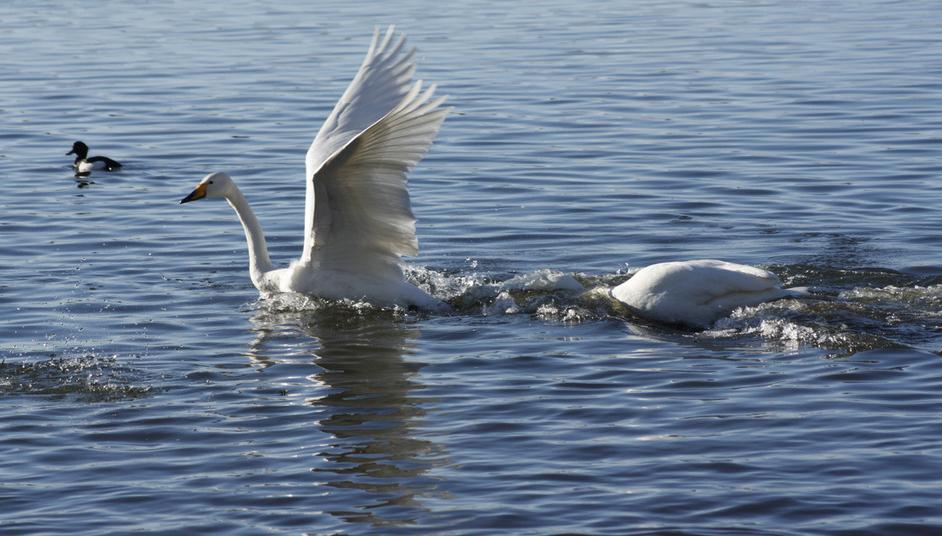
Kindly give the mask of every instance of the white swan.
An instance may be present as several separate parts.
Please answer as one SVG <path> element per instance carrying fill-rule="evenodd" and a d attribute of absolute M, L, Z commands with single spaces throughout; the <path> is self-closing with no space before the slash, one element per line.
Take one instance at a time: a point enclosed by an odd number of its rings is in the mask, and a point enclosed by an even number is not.
<path fill-rule="evenodd" d="M 806 290 L 801 288 L 784 289 L 776 274 L 755 267 L 715 260 L 693 260 L 687 261 L 658 263 L 639 270 L 630 279 L 611 290 L 611 295 L 640 316 L 659 322 L 703 329 L 711 326 L 718 319 L 728 315 L 737 307 L 750 306 L 778 299 L 806 295 Z"/>
<path fill-rule="evenodd" d="M 284 269 L 272 269 L 262 228 L 239 189 L 226 173 L 209 173 L 181 203 L 207 198 L 225 198 L 240 218 L 247 238 L 251 281 L 262 293 L 295 292 L 333 299 L 364 299 L 380 305 L 412 305 L 426 308 L 442 306 L 441 302 L 405 280 L 400 264 L 400 255 L 417 255 L 418 245 L 405 174 L 426 154 L 449 109 L 440 107 L 445 98 L 433 98 L 434 84 L 423 91 L 421 81 L 412 82 L 415 49 L 405 50 L 405 36 L 395 38 L 392 25 L 382 37 L 377 29 L 361 67 L 317 134 L 306 154 L 306 193 L 303 249 L 300 259 Z"/>

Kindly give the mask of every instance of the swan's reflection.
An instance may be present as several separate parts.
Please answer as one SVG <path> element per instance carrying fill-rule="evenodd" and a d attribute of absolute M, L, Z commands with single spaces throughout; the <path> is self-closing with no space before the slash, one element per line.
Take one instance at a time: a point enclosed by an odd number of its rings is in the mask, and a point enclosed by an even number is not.
<path fill-rule="evenodd" d="M 423 509 L 418 498 L 433 492 L 436 483 L 425 473 L 443 458 L 439 447 L 432 442 L 413 437 L 413 428 L 424 413 L 421 399 L 414 394 L 422 386 L 415 379 L 420 366 L 406 361 L 403 356 L 410 353 L 419 330 L 391 312 L 358 312 L 336 307 L 321 307 L 301 312 L 280 312 L 260 311 L 252 318 L 258 336 L 250 348 L 250 356 L 264 366 L 273 365 L 266 346 L 281 334 L 296 327 L 314 339 L 313 354 L 316 372 L 308 377 L 313 385 L 307 403 L 317 409 L 319 429 L 331 438 L 319 456 L 322 462 L 311 469 L 320 484 L 344 490 L 341 495 L 343 508 L 328 510 L 330 514 L 349 522 L 363 522 L 375 525 L 410 524 Z"/>

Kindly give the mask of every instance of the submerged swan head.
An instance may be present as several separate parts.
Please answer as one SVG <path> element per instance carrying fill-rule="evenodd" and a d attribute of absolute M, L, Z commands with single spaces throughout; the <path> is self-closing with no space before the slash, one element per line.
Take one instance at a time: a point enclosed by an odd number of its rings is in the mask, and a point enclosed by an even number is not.
<path fill-rule="evenodd" d="M 207 175 L 201 181 L 193 191 L 180 201 L 181 204 L 205 198 L 225 198 L 235 190 L 235 185 L 232 179 L 224 172 L 215 172 Z"/>

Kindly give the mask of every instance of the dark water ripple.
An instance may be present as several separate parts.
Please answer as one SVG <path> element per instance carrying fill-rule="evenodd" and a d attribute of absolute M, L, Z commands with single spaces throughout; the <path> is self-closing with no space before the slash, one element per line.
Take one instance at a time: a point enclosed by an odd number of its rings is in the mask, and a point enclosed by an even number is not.
<path fill-rule="evenodd" d="M 942 265 L 934 256 L 942 243 L 942 149 L 940 13 L 933 2 L 833 2 L 810 6 L 747 2 L 470 3 L 432 7 L 424 2 L 183 2 L 102 4 L 16 0 L 0 5 L 5 65 L 0 74 L 0 163 L 5 185 L 0 201 L 0 533 L 387 534 L 885 535 L 942 533 L 941 513 Z M 410 261 L 409 277 L 454 304 L 454 314 L 436 316 L 287 297 L 259 301 L 246 276 L 242 233 L 225 204 L 180 207 L 178 200 L 210 169 L 232 172 L 263 222 L 276 263 L 296 257 L 300 242 L 302 154 L 363 55 L 371 27 L 396 22 L 419 48 L 419 76 L 438 83 L 455 108 L 430 155 L 410 177 L 423 254 Z M 790 285 L 809 286 L 814 297 L 739 310 L 707 332 L 684 332 L 644 322 L 609 302 L 603 291 L 650 262 L 713 256 L 768 267 Z M 125 163 L 125 170 L 76 182 L 64 154 L 76 138 Z"/>

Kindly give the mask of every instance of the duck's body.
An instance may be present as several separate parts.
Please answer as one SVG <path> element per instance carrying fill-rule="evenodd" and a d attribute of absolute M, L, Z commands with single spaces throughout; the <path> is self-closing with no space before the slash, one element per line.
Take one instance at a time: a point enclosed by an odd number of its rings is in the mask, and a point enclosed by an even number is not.
<path fill-rule="evenodd" d="M 209 173 L 181 203 L 207 198 L 226 198 L 242 222 L 249 250 L 249 269 L 252 282 L 261 293 L 294 292 L 334 299 L 364 299 L 374 304 L 440 307 L 443 303 L 405 280 L 400 264 L 402 255 L 416 255 L 418 247 L 405 174 L 425 155 L 449 110 L 440 107 L 444 98 L 432 98 L 434 86 L 422 91 L 421 82 L 412 82 L 414 51 L 404 52 L 404 38 L 393 39 L 393 27 L 381 38 L 378 30 L 361 68 L 317 134 L 306 155 L 305 235 L 301 257 L 287 268 L 274 269 L 268 255 L 264 234 L 258 221 L 238 187 L 226 173 Z"/>
<path fill-rule="evenodd" d="M 96 156 L 88 157 L 89 147 L 81 141 L 77 141 L 73 143 L 72 150 L 65 154 L 69 155 L 76 154 L 73 164 L 76 173 L 82 175 L 88 174 L 95 170 L 115 171 L 121 168 L 122 164 L 110 158 L 103 156 Z"/>
<path fill-rule="evenodd" d="M 784 289 L 776 274 L 755 267 L 715 260 L 693 260 L 655 264 L 641 269 L 625 282 L 611 290 L 612 296 L 642 317 L 659 322 L 703 329 L 712 326 L 716 320 L 728 315 L 736 308 L 757 305 L 765 302 L 803 294 L 802 289 Z"/>

